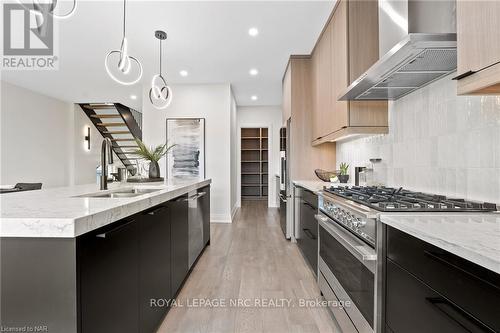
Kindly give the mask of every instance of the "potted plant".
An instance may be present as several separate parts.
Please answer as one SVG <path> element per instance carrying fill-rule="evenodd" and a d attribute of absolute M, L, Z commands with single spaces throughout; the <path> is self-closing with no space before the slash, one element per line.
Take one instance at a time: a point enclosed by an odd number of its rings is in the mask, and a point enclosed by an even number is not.
<path fill-rule="evenodd" d="M 340 164 L 340 175 L 338 175 L 338 176 L 340 183 L 347 183 L 349 179 L 349 175 L 348 172 L 349 168 L 349 164 L 343 162 L 341 163 Z"/>
<path fill-rule="evenodd" d="M 150 161 L 149 168 L 149 178 L 153 179 L 156 178 L 160 178 L 160 170 L 159 166 L 158 161 L 170 151 L 175 145 L 167 146 L 167 144 L 160 145 L 155 148 L 151 146 L 149 149 L 141 140 L 137 139 L 136 140 L 138 147 L 134 152 L 135 154 L 139 156 L 143 159 Z"/>

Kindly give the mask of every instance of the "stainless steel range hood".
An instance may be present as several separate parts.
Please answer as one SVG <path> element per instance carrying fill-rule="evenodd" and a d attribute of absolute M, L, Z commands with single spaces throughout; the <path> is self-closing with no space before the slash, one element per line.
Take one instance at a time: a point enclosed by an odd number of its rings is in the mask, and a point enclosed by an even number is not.
<path fill-rule="evenodd" d="M 456 53 L 456 2 L 448 0 L 379 0 L 379 60 L 348 87 L 346 93 L 338 100 L 395 100 L 436 80 L 454 71 L 457 65 Z"/>

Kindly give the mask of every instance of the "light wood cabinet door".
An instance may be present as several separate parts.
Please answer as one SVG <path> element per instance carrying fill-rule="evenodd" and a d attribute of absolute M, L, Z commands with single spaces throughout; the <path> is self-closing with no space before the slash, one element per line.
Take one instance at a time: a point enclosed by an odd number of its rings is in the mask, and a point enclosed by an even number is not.
<path fill-rule="evenodd" d="M 457 25 L 458 69 L 457 74 L 460 75 L 472 71 L 478 71 L 494 64 L 500 62 L 500 1 L 495 0 L 493 1 L 457 1 Z"/>
<path fill-rule="evenodd" d="M 473 94 L 480 95 L 500 95 L 500 1 L 496 0 L 491 1 L 485 0 L 477 1 L 457 1 L 457 35 L 458 65 L 457 74 L 462 76 L 457 83 L 457 93 L 460 95 L 469 95 Z"/>
<path fill-rule="evenodd" d="M 327 124 L 329 127 L 327 134 L 337 131 L 344 127 L 349 126 L 349 101 L 338 101 L 337 98 L 345 88 L 349 85 L 348 78 L 348 45 L 347 40 L 348 36 L 347 27 L 347 1 L 342 1 L 338 6 L 330 23 L 331 29 L 331 41 L 332 77 L 332 85 L 330 98 L 332 107 L 333 119 Z"/>
<path fill-rule="evenodd" d="M 321 117 L 319 105 L 319 98 L 320 94 L 319 89 L 319 78 L 320 74 L 319 65 L 319 56 L 318 52 L 313 52 L 311 56 L 310 70 L 311 70 L 310 80 L 311 84 L 311 99 L 312 103 L 311 107 L 312 113 L 312 135 L 311 140 L 313 141 L 320 137 L 321 137 Z"/>
<path fill-rule="evenodd" d="M 338 101 L 339 96 L 343 94 L 352 81 L 356 79 L 378 60 L 378 0 L 338 0 L 334 12 L 312 54 L 314 102 L 313 106 L 314 124 L 312 137 L 314 147 L 353 134 L 369 134 L 386 133 L 388 124 L 387 109 L 387 101 Z"/>
<path fill-rule="evenodd" d="M 349 1 L 345 0 L 341 2 L 347 7 L 348 17 L 348 51 L 349 63 L 348 84 L 345 88 L 362 75 L 367 70 L 379 59 L 378 38 L 378 0 L 363 0 Z M 383 127 L 388 126 L 387 101 L 349 101 L 349 109 L 348 126 L 358 126 L 363 127 L 378 126 Z"/>
<path fill-rule="evenodd" d="M 285 75 L 283 79 L 282 95 L 283 101 L 282 105 L 283 109 L 282 112 L 283 124 L 286 124 L 287 119 L 291 117 L 291 94 L 292 90 L 291 83 L 291 64 L 289 64 L 286 70 Z"/>
<path fill-rule="evenodd" d="M 332 68 L 332 58 L 331 37 L 332 31 L 331 27 L 332 25 L 330 20 L 330 23 L 325 30 L 318 46 L 319 64 L 319 98 L 318 103 L 320 119 L 319 127 L 320 131 L 319 136 L 322 137 L 330 133 L 330 127 L 334 120 L 334 116 L 331 97 L 332 93 L 332 81 L 333 77 Z"/>
<path fill-rule="evenodd" d="M 332 107 L 332 101 L 331 97 L 332 91 L 332 60 L 331 37 L 331 23 L 325 29 L 316 46 L 312 56 L 313 100 L 313 135 L 312 140 L 315 140 L 328 134 L 330 130 L 331 124 L 334 120 L 334 115 Z"/>

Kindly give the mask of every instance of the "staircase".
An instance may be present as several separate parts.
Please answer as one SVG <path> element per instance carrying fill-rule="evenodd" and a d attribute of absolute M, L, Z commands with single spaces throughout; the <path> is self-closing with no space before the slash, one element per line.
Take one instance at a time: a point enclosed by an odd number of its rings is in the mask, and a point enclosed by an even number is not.
<path fill-rule="evenodd" d="M 138 148 L 135 138 L 142 140 L 142 114 L 139 112 L 119 103 L 81 103 L 80 106 L 103 137 L 111 138 L 113 150 L 125 167 L 130 170 L 135 169 L 136 161 L 139 159 L 133 151 Z"/>

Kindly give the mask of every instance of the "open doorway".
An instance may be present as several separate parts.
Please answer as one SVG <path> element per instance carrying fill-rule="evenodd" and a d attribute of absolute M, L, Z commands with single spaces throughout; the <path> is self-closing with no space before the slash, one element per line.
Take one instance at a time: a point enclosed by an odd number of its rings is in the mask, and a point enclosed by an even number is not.
<path fill-rule="evenodd" d="M 241 167 L 241 176 L 240 180 L 241 192 L 241 200 L 268 200 L 269 180 L 269 131 L 267 127 L 258 127 L 252 128 L 246 127 L 241 129 L 240 135 L 241 141 L 240 145 Z"/>

